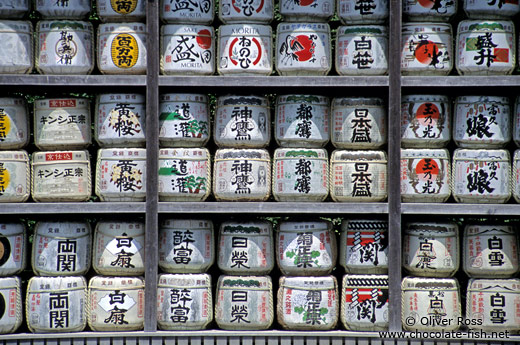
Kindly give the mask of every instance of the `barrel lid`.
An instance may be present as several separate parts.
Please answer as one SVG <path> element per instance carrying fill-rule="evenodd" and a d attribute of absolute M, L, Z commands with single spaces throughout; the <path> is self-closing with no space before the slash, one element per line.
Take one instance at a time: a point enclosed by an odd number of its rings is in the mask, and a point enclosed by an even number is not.
<path fill-rule="evenodd" d="M 467 224 L 464 229 L 464 236 L 489 235 L 515 235 L 516 233 L 515 229 L 511 226 L 505 225 L 493 225 Z"/>
<path fill-rule="evenodd" d="M 133 104 L 136 103 L 145 103 L 145 97 L 143 94 L 129 93 L 109 93 L 105 94 L 99 94 L 97 97 L 99 103 L 102 104 L 108 103 L 121 102 L 126 101 Z"/>
<path fill-rule="evenodd" d="M 36 235 L 54 238 L 78 238 L 82 237 L 89 236 L 91 232 L 91 228 L 88 222 L 73 222 L 59 221 L 53 222 L 41 221 L 36 223 L 34 231 Z"/>
<path fill-rule="evenodd" d="M 388 275 L 356 275 L 348 274 L 343 276 L 342 288 L 384 288 L 388 289 Z"/>
<path fill-rule="evenodd" d="M 498 31 L 500 32 L 505 31 L 508 26 L 514 29 L 514 25 L 512 21 L 504 20 L 461 20 L 458 25 L 458 30 L 459 34 L 462 32 L 487 32 Z M 467 29 L 462 29 L 467 26 Z"/>
<path fill-rule="evenodd" d="M 270 25 L 243 24 L 230 24 L 228 25 L 221 25 L 219 28 L 219 38 L 221 39 L 226 36 L 258 36 L 268 36 L 270 39 L 272 35 L 272 29 Z"/>
<path fill-rule="evenodd" d="M 270 161 L 270 157 L 268 151 L 264 149 L 218 149 L 215 154 L 215 160 L 220 160 L 243 159 L 250 159 L 263 160 Z"/>
<path fill-rule="evenodd" d="M 510 156 L 509 151 L 501 149 L 456 149 L 453 154 L 454 161 L 456 160 L 471 161 L 469 160 L 478 161 L 487 161 L 485 162 L 494 161 L 510 161 Z"/>
<path fill-rule="evenodd" d="M 9 289 L 14 289 L 12 288 L 20 289 L 21 287 L 21 278 L 19 277 L 0 277 L 0 290 Z"/>
<path fill-rule="evenodd" d="M 212 26 L 185 24 L 169 24 L 161 26 L 161 35 L 193 35 L 210 37 L 214 37 L 214 29 Z"/>
<path fill-rule="evenodd" d="M 329 106 L 329 98 L 324 96 L 319 95 L 297 94 L 289 94 L 287 95 L 281 95 L 277 96 L 276 101 L 277 104 L 280 105 L 280 103 L 286 104 L 291 103 L 309 103 L 322 106 Z"/>
<path fill-rule="evenodd" d="M 235 222 L 229 221 L 221 224 L 220 229 L 220 233 L 224 235 L 231 234 L 259 235 L 267 235 L 271 234 L 272 230 L 272 226 L 270 222 L 266 221 L 240 222 Z"/>
<path fill-rule="evenodd" d="M 246 105 L 257 106 L 264 106 L 264 107 L 269 105 L 268 98 L 259 96 L 246 96 L 228 95 L 218 97 L 217 102 L 217 112 L 219 107 L 226 106 Z"/>
<path fill-rule="evenodd" d="M 160 274 L 159 277 L 158 288 L 169 288 L 176 287 L 189 288 L 211 288 L 211 276 L 207 274 Z"/>
<path fill-rule="evenodd" d="M 35 293 L 42 293 L 49 292 L 47 293 L 62 291 L 84 290 L 87 285 L 86 279 L 82 276 L 56 277 L 41 277 L 35 276 L 29 279 L 27 290 L 28 294 Z"/>
<path fill-rule="evenodd" d="M 465 96 L 460 96 L 455 99 L 455 103 L 456 105 L 460 103 L 500 103 L 505 105 L 509 105 L 509 97 L 493 96 L 472 95 L 468 96 L 469 95 Z"/>
<path fill-rule="evenodd" d="M 140 148 L 108 148 L 104 149 L 98 149 L 98 159 L 111 159 L 115 160 L 126 159 L 133 159 L 142 160 L 146 159 L 146 149 Z"/>
<path fill-rule="evenodd" d="M 144 289 L 144 279 L 141 277 L 134 277 L 136 276 L 128 277 L 117 277 L 99 276 L 95 276 L 90 279 L 89 284 L 89 289 L 104 290 L 110 291 L 117 290 L 122 290 L 124 291 L 129 290 Z"/>
<path fill-rule="evenodd" d="M 411 223 L 407 223 L 405 226 L 405 234 L 420 236 L 418 235 L 434 235 L 444 237 L 458 236 L 458 225 L 453 222 L 415 222 Z"/>
<path fill-rule="evenodd" d="M 335 107 L 346 106 L 356 106 L 360 105 L 371 106 L 383 106 L 384 102 L 382 98 L 372 97 L 342 97 L 340 98 L 334 98 L 333 101 L 333 106 Z"/>
<path fill-rule="evenodd" d="M 422 148 L 420 149 L 401 149 L 401 158 L 433 158 L 448 159 L 450 158 L 448 149 L 430 149 Z"/>
<path fill-rule="evenodd" d="M 176 229 L 199 230 L 213 230 L 213 222 L 210 220 L 188 219 L 166 219 L 161 222 L 161 229 Z"/>
<path fill-rule="evenodd" d="M 168 149 L 160 149 L 159 155 L 159 159 L 178 159 L 199 160 L 197 161 L 204 160 L 209 160 L 210 156 L 209 151 L 205 148 L 172 148 Z"/>
<path fill-rule="evenodd" d="M 10 161 L 19 161 L 28 162 L 29 160 L 28 153 L 24 150 L 16 150 L 14 151 L 0 151 L 0 160 L 5 161 L 9 160 Z"/>
<path fill-rule="evenodd" d="M 106 236 L 112 236 L 131 237 L 144 236 L 145 231 L 145 227 L 144 223 L 140 222 L 109 221 L 100 221 L 96 224 L 95 233 L 101 233 Z"/>
<path fill-rule="evenodd" d="M 341 162 L 356 161 L 367 161 L 377 163 L 387 163 L 387 157 L 386 152 L 382 151 L 362 151 L 340 150 L 336 150 L 332 152 L 331 158 L 331 162 L 337 161 Z"/>
<path fill-rule="evenodd" d="M 343 219 L 341 225 L 341 232 L 348 231 L 371 231 L 388 232 L 388 221 L 384 220 L 361 220 L 359 219 L 355 220 Z"/>
<path fill-rule="evenodd" d="M 160 94 L 160 101 L 163 102 L 168 102 L 166 101 L 175 102 L 205 102 L 209 101 L 207 95 L 203 94 L 189 93 L 168 93 L 164 94 Z"/>
<path fill-rule="evenodd" d="M 284 288 L 300 290 L 329 290 L 337 288 L 337 282 L 336 277 L 332 276 L 308 277 L 291 277 L 281 276 L 279 282 L 280 287 Z"/>
<path fill-rule="evenodd" d="M 355 34 L 381 35 L 386 36 L 388 35 L 388 30 L 386 26 L 380 25 L 351 25 L 347 26 L 340 26 L 338 29 L 338 36 L 344 35 Z"/>
<path fill-rule="evenodd" d="M 279 223 L 278 231 L 289 232 L 315 231 L 327 231 L 332 229 L 332 224 L 328 221 L 307 221 L 303 222 L 289 221 L 283 221 Z"/>
<path fill-rule="evenodd" d="M 326 149 L 314 149 L 300 148 L 302 149 L 296 148 L 277 148 L 274 153 L 275 159 L 287 159 L 298 158 L 317 159 L 321 159 L 328 160 L 328 154 Z"/>
<path fill-rule="evenodd" d="M 92 23 L 85 21 L 79 21 L 57 20 L 42 20 L 37 23 L 37 31 L 59 31 L 64 29 L 78 31 L 88 31 L 93 32 L 93 27 Z"/>
<path fill-rule="evenodd" d="M 506 279 L 479 279 L 471 278 L 468 283 L 468 292 L 488 292 L 494 294 L 498 292 L 503 293 L 513 293 L 517 294 L 520 293 L 520 279 L 516 278 Z"/>
<path fill-rule="evenodd" d="M 49 163 L 53 162 L 57 164 L 60 163 L 67 163 L 72 162 L 77 163 L 79 160 L 82 163 L 89 163 L 89 153 L 85 149 L 80 151 L 44 151 L 34 152 L 32 155 L 32 160 L 33 164 L 46 162 Z"/>
<path fill-rule="evenodd" d="M 414 102 L 445 102 L 445 103 L 449 102 L 449 97 L 445 95 L 419 94 L 412 94 L 410 95 L 403 95 L 401 99 L 401 103 Z"/>
<path fill-rule="evenodd" d="M 135 34 L 147 34 L 146 27 L 145 23 L 135 22 L 129 23 L 107 23 L 99 25 L 98 30 L 99 34 L 118 34 L 122 33 Z"/>
<path fill-rule="evenodd" d="M 32 23 L 28 21 L 8 20 L 0 20 L 0 33 L 4 33 L 29 34 L 32 32 Z"/>
<path fill-rule="evenodd" d="M 227 290 L 231 289 L 236 290 L 272 290 L 272 281 L 270 276 L 239 276 L 221 275 L 218 280 L 217 289 L 223 289 Z"/>
<path fill-rule="evenodd" d="M 15 236 L 24 234 L 26 229 L 24 224 L 20 222 L 7 222 L 3 223 L 0 223 L 0 235 L 6 237 L 11 236 Z"/>
<path fill-rule="evenodd" d="M 453 278 L 428 278 L 410 277 L 406 277 L 402 280 L 402 284 L 401 286 L 403 291 L 420 290 L 441 290 L 458 291 L 459 289 L 458 281 Z"/>

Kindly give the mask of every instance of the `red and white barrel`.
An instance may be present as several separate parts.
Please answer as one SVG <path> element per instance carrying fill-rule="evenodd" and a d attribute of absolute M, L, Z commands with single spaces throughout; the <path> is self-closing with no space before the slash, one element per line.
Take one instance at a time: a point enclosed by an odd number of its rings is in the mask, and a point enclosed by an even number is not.
<path fill-rule="evenodd" d="M 0 151 L 0 203 L 7 202 L 24 202 L 29 198 L 31 187 L 29 157 L 27 152 L 23 150 L 19 150 L 15 151 Z"/>
<path fill-rule="evenodd" d="M 327 22 L 334 14 L 335 0 L 318 0 L 302 1 L 280 0 L 279 5 L 279 10 L 281 14 L 286 22 Z"/>
<path fill-rule="evenodd" d="M 458 1 L 448 0 L 427 1 L 407 0 L 403 0 L 403 14 L 407 20 L 415 22 L 416 21 L 420 22 L 426 20 L 433 22 L 449 22 L 452 17 L 457 14 L 458 5 Z"/>
<path fill-rule="evenodd" d="M 219 3 L 218 15 L 220 20 L 225 24 L 245 23 L 256 24 L 269 24 L 273 18 L 274 14 L 274 0 L 220 0 Z"/>
<path fill-rule="evenodd" d="M 30 21 L 26 21 L 0 20 L 0 39 L 3 43 L 5 47 L 9 47 L 9 49 L 4 49 L 0 57 L 0 73 L 5 74 L 21 74 L 30 73 L 34 67 L 33 50 L 33 27 Z"/>
<path fill-rule="evenodd" d="M 160 2 L 159 15 L 161 20 L 167 23 L 174 24 L 178 24 L 182 23 L 189 24 L 193 24 L 208 25 L 212 23 L 214 18 L 214 0 L 194 0 L 186 2 L 180 1 L 173 1 L 163 0 Z"/>
<path fill-rule="evenodd" d="M 0 313 L 0 334 L 14 333 L 20 326 L 23 320 L 23 311 L 21 279 L 18 277 L 2 277 L 0 280 L 0 305 L 2 305 L 2 313 Z"/>
<path fill-rule="evenodd" d="M 27 256 L 28 247 L 26 229 L 24 224 L 20 222 L 2 222 L 0 225 L 0 277 L 3 277 L 17 275 L 25 269 Z"/>
<path fill-rule="evenodd" d="M 146 0 L 127 0 L 123 1 L 113 0 L 97 0 L 96 5 L 97 14 L 102 22 L 128 22 L 145 20 L 146 15 Z"/>
<path fill-rule="evenodd" d="M 513 17 L 520 12 L 520 4 L 516 1 L 510 1 L 506 0 L 500 1 L 490 1 L 468 0 L 463 0 L 463 7 L 464 11 L 469 18 L 482 18 L 486 19 L 495 18 L 505 18 L 509 19 Z"/>
<path fill-rule="evenodd" d="M 389 15 L 389 0 L 373 0 L 369 1 L 347 0 L 337 0 L 337 13 L 343 25 L 360 24 L 381 24 L 385 22 Z"/>
<path fill-rule="evenodd" d="M 41 14 L 43 18 L 62 19 L 83 19 L 90 13 L 91 9 L 91 0 L 34 0 L 35 10 Z"/>
<path fill-rule="evenodd" d="M 2 97 L 0 100 L 0 150 L 13 149 L 20 149 L 26 146 L 29 142 L 30 133 L 29 118 L 29 113 L 26 100 L 20 97 Z"/>

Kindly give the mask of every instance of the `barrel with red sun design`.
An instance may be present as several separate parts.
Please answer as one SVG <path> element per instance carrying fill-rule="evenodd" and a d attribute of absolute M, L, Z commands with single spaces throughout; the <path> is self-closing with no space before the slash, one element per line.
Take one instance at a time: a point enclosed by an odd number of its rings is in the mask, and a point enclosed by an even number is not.
<path fill-rule="evenodd" d="M 253 24 L 268 24 L 272 21 L 274 14 L 274 5 L 273 0 L 221 0 L 219 3 L 219 13 L 218 11 L 219 19 L 225 24 L 246 23 Z"/>
<path fill-rule="evenodd" d="M 304 21 L 317 22 L 327 22 L 330 17 L 334 14 L 334 0 L 280 0 L 280 13 L 284 18 L 285 21 L 292 22 L 300 22 Z"/>
<path fill-rule="evenodd" d="M 403 0 L 403 13 L 409 21 L 422 21 L 426 20 L 434 22 L 447 22 L 457 13 L 458 1 L 448 0 Z"/>

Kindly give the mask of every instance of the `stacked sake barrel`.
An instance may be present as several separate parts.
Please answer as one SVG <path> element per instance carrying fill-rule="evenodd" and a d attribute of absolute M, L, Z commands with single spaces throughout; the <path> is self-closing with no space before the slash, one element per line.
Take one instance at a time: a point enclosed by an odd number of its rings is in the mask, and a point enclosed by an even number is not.
<path fill-rule="evenodd" d="M 0 57 L 0 73 L 5 74 L 20 74 L 29 73 L 33 70 L 34 66 L 33 31 L 33 26 L 31 22 L 27 20 L 21 20 L 28 14 L 30 7 L 30 0 L 20 0 L 10 6 L 4 6 L 0 7 L 0 37 L 6 46 L 11 48 Z"/>

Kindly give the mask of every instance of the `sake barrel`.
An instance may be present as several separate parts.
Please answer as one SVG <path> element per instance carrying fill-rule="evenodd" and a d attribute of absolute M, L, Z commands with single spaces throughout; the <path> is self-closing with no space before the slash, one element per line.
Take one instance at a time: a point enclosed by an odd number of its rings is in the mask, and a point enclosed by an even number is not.
<path fill-rule="evenodd" d="M 269 198 L 271 191 L 271 163 L 269 153 L 266 149 L 220 149 L 215 152 L 213 175 L 213 194 L 218 201 L 265 201 Z"/>
<path fill-rule="evenodd" d="M 0 20 L 0 39 L 3 43 L 5 47 L 9 47 L 9 49 L 2 49 L 2 53 L 0 55 L 0 74 L 21 74 L 30 73 L 34 67 L 33 54 L 33 28 L 31 22 L 27 21 L 22 21 Z"/>
<path fill-rule="evenodd" d="M 277 316 L 278 322 L 284 329 L 297 330 L 329 330 L 334 328 L 337 324 L 339 313 L 338 292 L 337 281 L 334 276 L 314 277 L 288 277 L 282 276 L 279 280 L 277 311 Z"/>
<path fill-rule="evenodd" d="M 24 17 L 24 15 L 28 13 L 30 8 L 30 0 L 11 0 L 4 3 L 0 4 L 0 18 L 11 18 L 11 19 Z"/>
<path fill-rule="evenodd" d="M 159 141 L 161 147 L 202 147 L 208 142 L 210 133 L 210 113 L 208 100 L 208 96 L 203 94 L 163 94 L 160 96 L 159 113 Z"/>
<path fill-rule="evenodd" d="M 387 114 L 384 102 L 381 98 L 363 97 L 346 97 L 344 98 L 334 98 L 332 102 L 332 130 L 331 139 L 332 143 L 336 148 L 345 149 L 375 149 L 379 148 L 387 143 Z"/>
<path fill-rule="evenodd" d="M 276 201 L 301 201 L 314 202 L 324 201 L 327 197 L 329 193 L 329 173 L 328 154 L 325 149 L 315 149 L 279 148 L 274 151 L 273 170 L 273 185 L 272 187 L 273 195 Z"/>
<path fill-rule="evenodd" d="M 344 275 L 342 285 L 341 308 L 340 318 L 342 322 L 347 330 L 356 331 L 380 331 L 387 330 L 389 325 L 389 298 L 388 275 Z"/>
<path fill-rule="evenodd" d="M 218 256 L 218 268 L 224 273 L 230 275 L 266 275 L 270 273 L 274 266 L 274 250 L 273 231 L 271 223 L 267 221 L 250 221 L 246 222 L 232 221 L 227 221 L 221 224 L 219 233 Z"/>
<path fill-rule="evenodd" d="M 233 276 L 221 275 L 218 280 L 216 290 L 215 313 L 215 320 L 219 328 L 230 330 L 261 330 L 268 329 L 271 325 L 274 318 L 273 296 L 271 276 Z"/>
<path fill-rule="evenodd" d="M 373 219 L 344 219 L 341 223 L 341 231 L 339 249 L 339 264 L 344 268 L 346 273 L 359 274 L 384 274 L 388 273 L 388 245 L 389 241 L 388 232 L 388 221 Z"/>
<path fill-rule="evenodd" d="M 102 22 L 128 22 L 145 20 L 146 15 L 146 0 L 127 0 L 123 1 L 113 0 L 97 0 L 96 5 L 97 14 Z"/>
<path fill-rule="evenodd" d="M 518 238 L 515 227 L 509 225 L 467 224 L 464 229 L 463 250 L 463 268 L 468 276 L 476 278 L 508 278 L 513 276 L 519 272 Z"/>
<path fill-rule="evenodd" d="M 21 286 L 21 279 L 18 277 L 5 277 L 0 279 L 0 334 L 13 333 L 19 328 L 23 320 L 23 310 Z"/>
<path fill-rule="evenodd" d="M 290 276 L 320 276 L 329 274 L 335 266 L 337 258 L 337 247 L 335 234 L 333 231 L 331 222 L 326 221 L 283 221 L 279 223 L 276 236 L 277 263 L 283 275 Z"/>
<path fill-rule="evenodd" d="M 211 189 L 211 173 L 210 154 L 208 150 L 204 148 L 179 148 L 177 149 L 160 149 L 159 156 L 159 188 L 158 192 L 160 201 L 203 201 L 209 196 Z"/>
<path fill-rule="evenodd" d="M 90 13 L 91 9 L 91 2 L 88 0 L 35 0 L 35 10 L 41 14 L 43 18 L 58 18 L 77 19 L 81 19 L 85 17 Z"/>
<path fill-rule="evenodd" d="M 440 0 L 433 2 L 427 1 L 405 0 L 403 2 L 403 14 L 408 20 L 413 22 L 426 20 L 434 22 L 440 21 L 441 22 L 449 22 L 457 13 L 458 5 L 458 1 L 448 0 Z"/>
<path fill-rule="evenodd" d="M 38 221 L 35 227 L 32 249 L 31 264 L 36 275 L 45 276 L 70 276 L 85 275 L 90 268 L 91 262 L 91 247 L 92 239 L 91 228 L 88 222 L 84 221 L 77 221 L 73 222 L 65 221 L 57 221 L 53 222 L 45 221 Z"/>
<path fill-rule="evenodd" d="M 106 74 L 146 74 L 147 59 L 146 44 L 147 38 L 146 25 L 142 23 L 133 22 L 131 23 L 112 23 L 100 24 L 98 28 L 97 51 L 97 66 L 101 73 Z"/>
<path fill-rule="evenodd" d="M 423 22 L 421 23 L 403 23 L 402 32 L 401 70 L 403 75 L 448 75 L 453 67 L 453 43 L 452 28 L 450 24 L 446 23 Z"/>
<path fill-rule="evenodd" d="M 10 276 L 18 274 L 24 270 L 26 265 L 27 251 L 26 229 L 23 223 L 19 222 L 14 223 L 8 222 L 2 222 L 0 225 L 0 277 Z"/>
<path fill-rule="evenodd" d="M 11 149 L 21 149 L 29 143 L 30 132 L 29 121 L 29 115 L 26 101 L 22 98 L 16 97 L 4 97 L 0 99 L 0 150 Z"/>
<path fill-rule="evenodd" d="M 250 1 L 238 0 L 222 0 L 217 3 L 219 3 L 218 14 L 219 18 L 224 24 L 243 23 L 248 23 L 269 24 L 274 16 L 274 0 L 254 0 Z"/>
<path fill-rule="evenodd" d="M 202 273 L 207 271 L 213 264 L 215 260 L 215 242 L 213 234 L 213 222 L 210 220 L 200 219 L 166 219 L 160 223 L 159 232 L 159 247 L 158 245 L 159 267 L 164 271 L 170 273 Z"/>
<path fill-rule="evenodd" d="M 93 256 L 93 267 L 96 272 L 101 275 L 122 276 L 135 276 L 143 274 L 145 270 L 144 261 L 145 255 L 144 236 L 145 228 L 143 222 L 113 221 L 99 221 L 96 226 L 94 234 L 92 258 Z"/>
<path fill-rule="evenodd" d="M 240 148 L 263 148 L 269 145 L 271 137 L 271 121 L 269 101 L 267 97 L 259 96 L 248 96 L 229 95 L 218 97 L 215 115 L 214 136 L 214 141 L 219 147 Z"/>
<path fill-rule="evenodd" d="M 308 21 L 311 22 L 327 22 L 334 14 L 335 0 L 320 0 L 302 1 L 280 0 L 279 5 L 279 10 L 285 21 L 290 22 Z"/>
<path fill-rule="evenodd" d="M 146 149 L 134 148 L 112 148 L 110 149 L 99 149 L 98 152 L 96 172 L 96 183 L 95 194 L 103 201 L 144 201 L 146 196 Z"/>
<path fill-rule="evenodd" d="M 29 158 L 27 152 L 23 150 L 19 150 L 15 151 L 0 151 L 0 203 L 5 202 L 25 202 L 29 198 L 31 186 L 30 181 L 30 175 Z"/>
<path fill-rule="evenodd" d="M 290 94 L 277 96 L 275 108 L 275 137 L 277 144 L 283 147 L 305 147 L 316 148 L 323 147 L 329 142 L 330 136 L 330 105 L 329 98 L 317 95 Z"/>
<path fill-rule="evenodd" d="M 437 278 L 405 277 L 402 281 L 401 287 L 402 291 L 402 321 L 404 330 L 411 331 L 445 331 L 447 332 L 459 330 L 460 324 L 457 320 L 462 317 L 462 312 L 460 298 L 460 288 L 457 280 L 453 278 Z"/>
<path fill-rule="evenodd" d="M 330 26 L 326 23 L 280 23 L 277 27 L 275 53 L 276 51 L 276 70 L 280 76 L 323 76 L 328 74 L 332 66 Z"/>
<path fill-rule="evenodd" d="M 520 97 L 515 98 L 512 127 L 512 136 L 515 143 L 519 148 L 520 146 Z"/>
<path fill-rule="evenodd" d="M 91 330 L 96 331 L 127 331 L 142 330 L 144 326 L 144 280 L 140 277 L 114 277 L 94 276 L 89 282 L 88 290 L 89 292 L 89 305 L 88 324 Z"/>
<path fill-rule="evenodd" d="M 516 43 L 514 33 L 515 31 L 513 21 L 471 20 L 464 20 L 458 23 L 456 51 L 456 69 L 460 75 L 507 75 L 513 72 L 516 62 Z"/>
<path fill-rule="evenodd" d="M 169 23 L 178 23 L 197 24 L 208 25 L 212 23 L 214 18 L 214 0 L 195 0 L 186 2 L 184 1 L 174 1 L 162 0 L 160 3 L 159 14 L 162 21 Z"/>
<path fill-rule="evenodd" d="M 452 175 L 452 191 L 455 201 L 465 203 L 505 203 L 511 197 L 511 163 L 509 151 L 505 150 L 480 150 L 456 149 L 453 154 Z"/>
<path fill-rule="evenodd" d="M 401 146 L 407 148 L 441 148 L 446 146 L 451 140 L 451 120 L 452 116 L 450 99 L 446 96 L 442 95 L 424 95 L 415 94 L 411 95 L 403 95 L 401 102 Z"/>
<path fill-rule="evenodd" d="M 514 1 L 483 1 L 467 0 L 463 0 L 463 7 L 464 11 L 469 18 L 483 18 L 487 19 L 492 18 L 511 18 L 520 12 L 520 6 L 518 2 Z"/>
<path fill-rule="evenodd" d="M 91 175 L 89 155 L 88 151 L 45 151 L 32 153 L 31 174 L 31 192 L 33 200 L 39 202 L 87 201 L 90 198 L 92 190 Z"/>
<path fill-rule="evenodd" d="M 35 143 L 38 148 L 42 150 L 58 150 L 62 149 L 66 150 L 87 148 L 91 143 L 91 125 L 90 104 L 88 99 L 84 98 L 47 98 L 36 100 L 34 104 L 34 131 Z"/>
<path fill-rule="evenodd" d="M 361 1 L 355 0 L 337 0 L 337 13 L 342 23 L 346 25 L 357 24 L 381 24 L 385 22 L 389 15 L 389 0 L 383 0 Z"/>
<path fill-rule="evenodd" d="M 371 25 L 359 26 L 351 26 L 342 26 L 338 28 L 336 39 L 335 68 L 339 75 L 354 76 L 377 75 L 386 75 L 388 71 L 388 31 L 386 26 Z"/>
<path fill-rule="evenodd" d="M 515 200 L 520 203 L 520 150 L 515 150 L 513 159 L 512 176 L 512 193 Z"/>
<path fill-rule="evenodd" d="M 160 274 L 157 289 L 157 319 L 158 327 L 163 330 L 200 330 L 206 328 L 209 323 L 213 320 L 213 310 L 212 295 L 211 276 L 207 274 Z"/>
<path fill-rule="evenodd" d="M 459 229 L 456 223 L 452 222 L 412 222 L 406 224 L 403 241 L 403 255 L 402 253 L 403 266 L 409 273 L 415 276 L 436 277 L 451 277 L 457 272 L 460 263 L 459 244 Z"/>
<path fill-rule="evenodd" d="M 27 286 L 26 305 L 26 319 L 29 330 L 34 333 L 60 333 L 79 332 L 85 329 L 87 322 L 87 311 L 88 307 L 87 286 L 85 278 L 81 276 L 71 276 L 69 277 L 32 277 L 29 281 Z"/>

